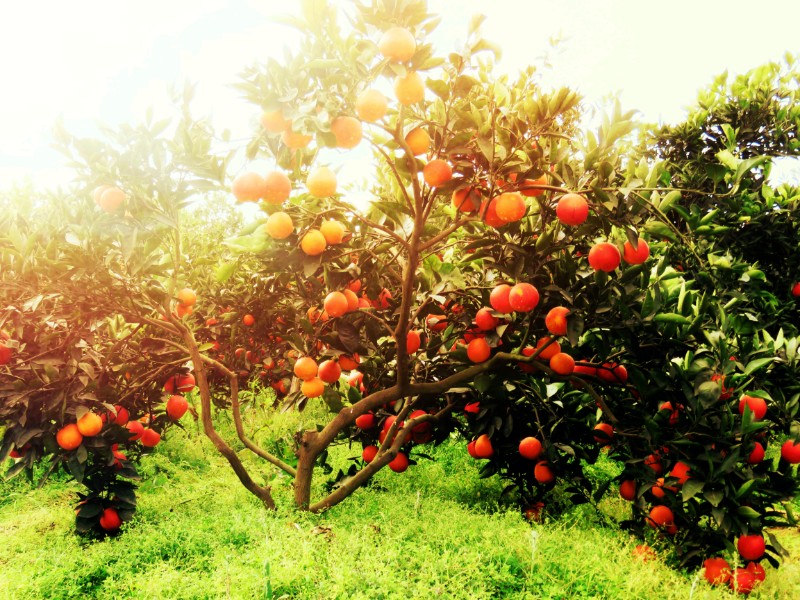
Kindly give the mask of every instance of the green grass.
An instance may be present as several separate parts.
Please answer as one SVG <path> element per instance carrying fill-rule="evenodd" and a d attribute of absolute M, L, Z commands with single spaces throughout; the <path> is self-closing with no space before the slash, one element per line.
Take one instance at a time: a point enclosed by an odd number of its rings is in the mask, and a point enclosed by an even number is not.
<path fill-rule="evenodd" d="M 497 479 L 479 480 L 475 464 L 459 446 L 446 444 L 433 451 L 437 461 L 423 460 L 403 474 L 381 471 L 370 485 L 322 516 L 292 511 L 290 480 L 263 466 L 260 472 L 271 481 L 280 510 L 268 513 L 238 482 L 228 466 L 191 424 L 186 432 L 175 431 L 141 467 L 146 477 L 140 488 L 139 511 L 119 536 L 97 542 L 74 535 L 72 512 L 77 485 L 61 477 L 39 489 L 21 479 L 0 484 L 0 598 L 114 598 L 260 598 L 346 599 L 415 598 L 732 598 L 728 591 L 714 590 L 694 576 L 672 570 L 661 561 L 645 564 L 630 558 L 635 541 L 617 529 L 600 526 L 589 509 L 577 510 L 559 521 L 535 525 L 525 522 L 514 508 L 497 501 L 503 485 Z M 790 559 L 777 575 L 769 570 L 766 585 L 751 598 L 793 598 L 800 587 L 800 563 Z M 275 427 L 289 428 L 314 423 L 311 412 L 287 417 Z M 341 446 L 333 453 L 337 468 L 357 452 Z M 624 510 L 622 502 L 609 498 L 602 507 L 610 513 Z M 798 554 L 800 540 L 785 533 L 781 537 Z"/>

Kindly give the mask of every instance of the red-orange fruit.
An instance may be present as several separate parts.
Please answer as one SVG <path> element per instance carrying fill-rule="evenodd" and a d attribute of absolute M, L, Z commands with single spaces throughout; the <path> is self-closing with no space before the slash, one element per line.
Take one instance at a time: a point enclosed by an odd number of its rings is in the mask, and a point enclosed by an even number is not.
<path fill-rule="evenodd" d="M 570 309 L 562 306 L 558 306 L 551 309 L 547 314 L 545 318 L 545 326 L 550 334 L 557 336 L 566 335 L 567 331 L 567 317 L 570 313 Z"/>
<path fill-rule="evenodd" d="M 607 272 L 614 271 L 619 265 L 621 261 L 621 256 L 618 248 L 614 244 L 607 242 L 599 242 L 590 249 L 588 256 L 588 260 L 591 267 L 596 270 Z"/>
<path fill-rule="evenodd" d="M 637 248 L 634 249 L 632 244 L 628 241 L 625 242 L 623 248 L 623 259 L 629 264 L 642 264 L 650 257 L 650 251 L 648 243 L 640 237 L 637 243 Z"/>
<path fill-rule="evenodd" d="M 535 309 L 539 302 L 540 296 L 537 288 L 530 284 L 522 282 L 515 285 L 510 289 L 508 298 L 509 304 L 512 310 L 518 312 L 529 312 Z"/>
<path fill-rule="evenodd" d="M 490 439 L 487 434 L 483 434 L 475 440 L 475 452 L 478 458 L 489 458 L 494 455 L 494 450 Z"/>
<path fill-rule="evenodd" d="M 567 225 L 576 226 L 580 225 L 587 219 L 589 211 L 588 202 L 583 196 L 573 193 L 568 193 L 561 198 L 558 203 L 556 209 L 556 215 L 560 222 Z"/>
<path fill-rule="evenodd" d="M 534 460 L 539 457 L 543 448 L 541 443 L 536 437 L 529 436 L 520 441 L 519 450 L 520 455 L 529 460 Z"/>
<path fill-rule="evenodd" d="M 486 361 L 489 357 L 491 353 L 491 349 L 490 347 L 484 338 L 476 338 L 469 342 L 467 346 L 467 355 L 470 360 L 475 363 L 480 363 Z"/>

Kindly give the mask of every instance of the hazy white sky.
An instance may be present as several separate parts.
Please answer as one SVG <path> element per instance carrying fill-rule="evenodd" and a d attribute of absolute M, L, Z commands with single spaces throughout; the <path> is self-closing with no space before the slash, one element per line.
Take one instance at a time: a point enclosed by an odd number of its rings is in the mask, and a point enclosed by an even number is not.
<path fill-rule="evenodd" d="M 196 114 L 211 114 L 216 125 L 246 137 L 251 132 L 256 114 L 230 87 L 243 67 L 278 53 L 292 30 L 268 22 L 269 14 L 298 11 L 297 0 L 73 0 L 27 0 L 0 4 L 0 188 L 27 174 L 40 183 L 61 182 L 68 176 L 60 166 L 61 157 L 50 149 L 50 131 L 56 118 L 62 116 L 68 129 L 79 134 L 92 134 L 98 120 L 110 124 L 138 119 L 149 105 L 168 111 L 167 85 L 184 80 L 199 82 Z M 793 0 L 672 0 L 668 3 L 624 0 L 428 0 L 432 10 L 445 16 L 432 41 L 444 52 L 463 40 L 470 17 L 479 11 L 487 15 L 483 35 L 503 47 L 503 58 L 498 68 L 512 72 L 546 54 L 551 37 L 562 37 L 558 52 L 551 55 L 553 68 L 544 74 L 546 84 L 570 84 L 594 102 L 611 93 L 619 94 L 625 108 L 638 108 L 646 120 L 678 120 L 699 89 L 725 69 L 737 74 L 766 61 L 779 59 L 785 51 L 800 52 L 800 2 Z"/>

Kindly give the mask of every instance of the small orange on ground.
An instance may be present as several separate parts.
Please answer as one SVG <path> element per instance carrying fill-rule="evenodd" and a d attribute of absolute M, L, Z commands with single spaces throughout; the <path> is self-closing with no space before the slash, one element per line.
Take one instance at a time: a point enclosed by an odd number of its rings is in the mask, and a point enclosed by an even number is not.
<path fill-rule="evenodd" d="M 426 183 L 431 187 L 438 187 L 450 181 L 452 178 L 453 173 L 452 168 L 448 162 L 442 159 L 434 159 L 423 167 L 423 177 Z"/>
<path fill-rule="evenodd" d="M 491 349 L 490 347 L 484 338 L 480 337 L 481 338 L 476 338 L 469 342 L 467 346 L 467 353 L 469 360 L 475 363 L 480 363 L 486 361 L 489 357 L 491 353 Z"/>
<path fill-rule="evenodd" d="M 294 131 L 291 124 L 282 132 L 281 140 L 288 148 L 296 150 L 304 148 L 308 146 L 313 138 L 311 135 L 304 134 Z"/>
<path fill-rule="evenodd" d="M 99 434 L 103 426 L 103 421 L 101 417 L 95 413 L 91 412 L 87 412 L 76 423 L 78 430 L 83 437 L 91 437 Z"/>
<path fill-rule="evenodd" d="M 185 306 L 191 306 L 195 305 L 197 298 L 196 293 L 192 289 L 188 288 L 182 288 L 177 294 L 177 298 L 178 302 Z"/>
<path fill-rule="evenodd" d="M 306 254 L 310 256 L 316 256 L 322 254 L 325 250 L 327 246 L 327 242 L 325 237 L 321 231 L 317 229 L 310 229 L 303 237 L 301 240 L 301 250 Z"/>
<path fill-rule="evenodd" d="M 567 317 L 570 313 L 570 309 L 562 306 L 558 306 L 551 309 L 547 314 L 545 318 L 545 325 L 549 333 L 556 336 L 566 335 L 567 331 Z"/>
<path fill-rule="evenodd" d="M 757 583 L 754 573 L 746 568 L 736 568 L 731 574 L 730 579 L 728 584 L 731 590 L 743 595 L 747 595 L 752 592 Z"/>
<path fill-rule="evenodd" d="M 575 361 L 571 355 L 561 352 L 560 352 L 551 357 L 549 363 L 550 368 L 556 373 L 563 376 L 567 376 L 573 373 L 575 366 Z"/>
<path fill-rule="evenodd" d="M 541 461 L 536 464 L 534 471 L 534 477 L 538 483 L 543 484 L 550 483 L 555 480 L 555 475 L 550 467 L 548 461 Z"/>
<path fill-rule="evenodd" d="M 538 290 L 531 284 L 523 282 L 515 284 L 509 291 L 509 304 L 513 311 L 520 312 L 529 312 L 535 309 L 539 302 L 540 298 Z"/>
<path fill-rule="evenodd" d="M 265 196 L 266 190 L 266 180 L 260 175 L 253 172 L 248 172 L 240 175 L 235 178 L 232 184 L 232 192 L 235 198 L 240 202 L 257 201 Z"/>
<path fill-rule="evenodd" d="M 473 214 L 479 211 L 482 204 L 482 197 L 480 192 L 476 187 L 470 186 L 453 191 L 451 198 L 451 205 L 460 212 Z M 496 207 L 496 202 L 491 204 Z"/>
<path fill-rule="evenodd" d="M 629 501 L 634 501 L 636 497 L 637 486 L 635 480 L 626 480 L 621 482 L 619 489 L 619 493 L 622 498 Z"/>
<path fill-rule="evenodd" d="M 535 349 L 537 350 L 549 343 L 549 345 L 537 355 L 537 358 L 541 360 L 550 360 L 552 357 L 561 352 L 560 344 L 556 341 L 550 342 L 553 338 L 546 336 L 539 339 L 535 345 Z"/>
<path fill-rule="evenodd" d="M 349 116 L 339 116 L 334 119 L 331 124 L 331 130 L 336 140 L 337 147 L 347 149 L 351 149 L 357 146 L 361 141 L 363 134 L 361 122 L 356 118 Z"/>
<path fill-rule="evenodd" d="M 326 360 L 319 364 L 318 373 L 319 378 L 324 382 L 330 384 L 336 383 L 341 378 L 342 370 L 337 361 L 333 360 Z"/>
<path fill-rule="evenodd" d="M 542 451 L 542 444 L 537 438 L 530 436 L 520 441 L 519 450 L 520 455 L 529 460 L 534 460 L 539 457 Z"/>
<path fill-rule="evenodd" d="M 394 83 L 394 90 L 397 100 L 403 105 L 408 106 L 423 101 L 425 94 L 425 87 L 422 77 L 415 71 L 410 71 L 404 76 L 396 76 Z"/>
<path fill-rule="evenodd" d="M 323 222 L 320 226 L 320 231 L 324 237 L 328 245 L 336 245 L 341 243 L 346 232 L 346 228 L 341 222 L 331 219 Z"/>
<path fill-rule="evenodd" d="M 322 395 L 324 391 L 325 385 L 319 377 L 315 377 L 302 382 L 300 392 L 308 398 L 314 398 Z"/>
<path fill-rule="evenodd" d="M 278 240 L 283 240 L 290 236 L 294 231 L 294 226 L 290 215 L 282 211 L 278 211 L 270 215 L 267 220 L 264 227 L 267 234 L 272 238 Z"/>
<path fill-rule="evenodd" d="M 323 305 L 325 310 L 331 318 L 339 317 L 347 313 L 349 304 L 346 296 L 341 292 L 335 291 L 329 293 L 326 297 Z"/>
<path fill-rule="evenodd" d="M 124 192 L 119 188 L 112 186 L 102 186 L 96 191 L 101 190 L 100 193 L 95 195 L 95 201 L 102 210 L 108 213 L 112 213 L 118 210 L 124 202 L 126 197 Z"/>
<path fill-rule="evenodd" d="M 291 180 L 285 173 L 278 171 L 270 171 L 265 177 L 264 193 L 262 197 L 268 204 L 280 205 L 290 196 L 292 188 Z"/>
<path fill-rule="evenodd" d="M 281 110 L 277 108 L 276 110 L 266 111 L 263 112 L 259 119 L 261 126 L 268 132 L 274 134 L 281 133 L 290 125 L 290 121 L 285 119 Z"/>
<path fill-rule="evenodd" d="M 406 471 L 410 463 L 407 455 L 401 452 L 398 452 L 394 459 L 388 463 L 389 467 L 393 472 L 400 473 Z"/>
<path fill-rule="evenodd" d="M 397 26 L 384 31 L 378 43 L 378 47 L 381 54 L 387 59 L 393 62 L 406 62 L 412 58 L 416 50 L 416 41 L 414 36 L 410 30 Z"/>
<path fill-rule="evenodd" d="M 487 434 L 481 434 L 475 441 L 475 452 L 478 458 L 489 458 L 494 455 L 494 450 L 490 439 Z"/>
<path fill-rule="evenodd" d="M 637 559 L 643 562 L 649 562 L 657 559 L 657 555 L 655 551 L 651 547 L 647 545 L 642 544 L 636 546 L 632 552 L 633 558 Z"/>
<path fill-rule="evenodd" d="M 318 372 L 318 364 L 314 359 L 308 356 L 297 358 L 293 369 L 294 375 L 303 380 L 308 380 L 317 376 Z"/>
<path fill-rule="evenodd" d="M 310 194 L 318 198 L 326 198 L 335 194 L 337 189 L 337 177 L 334 171 L 327 167 L 324 166 L 313 169 L 309 174 L 306 181 L 307 190 Z"/>
<path fill-rule="evenodd" d="M 585 197 L 581 195 L 573 193 L 569 193 L 561 197 L 556 208 L 556 215 L 560 222 L 566 225 L 576 226 L 580 225 L 587 219 L 589 211 L 588 203 Z"/>
<path fill-rule="evenodd" d="M 427 153 L 430 147 L 431 139 L 427 131 L 421 127 L 416 127 L 410 131 L 405 137 L 405 141 L 414 156 L 422 155 Z"/>
<path fill-rule="evenodd" d="M 523 218 L 526 213 L 527 209 L 525 202 L 521 194 L 514 192 L 509 192 L 499 195 L 495 200 L 495 210 L 499 219 L 506 223 L 514 222 Z"/>
<path fill-rule="evenodd" d="M 629 264 L 635 265 L 644 263 L 650 257 L 650 251 L 648 243 L 640 237 L 637 243 L 637 247 L 635 250 L 629 241 L 625 241 L 623 248 L 623 259 Z"/>
<path fill-rule="evenodd" d="M 58 431 L 56 435 L 56 441 L 60 447 L 66 450 L 73 450 L 79 447 L 83 440 L 83 436 L 80 432 L 77 425 L 72 423 L 65 426 Z"/>
<path fill-rule="evenodd" d="M 619 250 L 616 245 L 608 242 L 599 242 L 590 249 L 588 256 L 588 262 L 593 269 L 606 272 L 614 271 L 619 265 L 621 261 L 621 256 Z"/>
<path fill-rule="evenodd" d="M 356 100 L 356 113 L 361 120 L 368 122 L 374 122 L 379 120 L 385 116 L 388 108 L 388 100 L 379 90 L 369 89 L 361 93 Z"/>

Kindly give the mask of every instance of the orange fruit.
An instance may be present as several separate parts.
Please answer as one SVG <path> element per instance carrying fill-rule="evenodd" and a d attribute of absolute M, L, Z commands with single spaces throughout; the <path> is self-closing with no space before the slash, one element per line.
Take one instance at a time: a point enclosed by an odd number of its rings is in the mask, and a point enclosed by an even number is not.
<path fill-rule="evenodd" d="M 274 239 L 281 240 L 290 236 L 294 230 L 293 222 L 290 215 L 284 212 L 280 211 L 274 213 L 268 217 L 264 227 L 267 234 Z"/>
<path fill-rule="evenodd" d="M 613 426 L 607 423 L 598 423 L 593 430 L 597 432 L 593 436 L 594 440 L 599 444 L 607 444 L 613 439 L 614 435 L 614 431 Z"/>
<path fill-rule="evenodd" d="M 283 112 L 279 109 L 275 109 L 277 110 L 265 111 L 260 116 L 259 121 L 262 127 L 268 132 L 272 134 L 282 133 L 292 122 L 283 117 Z"/>
<path fill-rule="evenodd" d="M 495 211 L 498 218 L 505 223 L 514 222 L 520 220 L 525 214 L 527 210 L 524 199 L 521 194 L 514 192 L 509 192 L 499 195 L 495 200 Z"/>
<path fill-rule="evenodd" d="M 191 315 L 193 312 L 193 306 L 188 306 L 179 303 L 176 308 L 176 316 L 181 319 L 185 316 Z"/>
<path fill-rule="evenodd" d="M 552 357 L 561 352 L 560 344 L 554 341 L 554 342 L 547 346 L 547 348 L 537 355 L 537 358 L 541 360 L 550 360 Z M 535 351 L 549 343 L 552 338 L 546 336 L 539 339 L 535 346 Z"/>
<path fill-rule="evenodd" d="M 431 139 L 426 130 L 421 127 L 416 127 L 410 131 L 405 137 L 405 142 L 414 156 L 422 155 L 427 153 L 430 147 Z"/>
<path fill-rule="evenodd" d="M 566 225 L 576 226 L 581 224 L 587 219 L 589 211 L 588 203 L 585 197 L 581 195 L 573 193 L 569 193 L 561 197 L 556 208 L 556 215 L 560 222 Z"/>
<path fill-rule="evenodd" d="M 790 439 L 788 439 L 782 444 L 780 458 L 790 464 L 796 464 L 800 463 L 800 444 Z"/>
<path fill-rule="evenodd" d="M 482 198 L 480 191 L 476 187 L 470 186 L 471 187 L 462 188 L 454 191 L 451 197 L 451 203 L 458 211 L 466 213 L 475 213 L 481 208 Z M 496 202 L 492 201 L 489 206 L 494 206 L 496 215 Z"/>
<path fill-rule="evenodd" d="M 103 426 L 103 421 L 100 416 L 92 412 L 87 412 L 76 423 L 78 430 L 83 437 L 91 437 L 99 434 Z"/>
<path fill-rule="evenodd" d="M 310 135 L 300 133 L 293 130 L 290 123 L 283 132 L 280 140 L 289 148 L 295 150 L 304 148 L 308 146 L 312 140 L 312 136 Z"/>
<path fill-rule="evenodd" d="M 338 382 L 342 374 L 342 370 L 337 361 L 333 360 L 326 360 L 319 364 L 318 371 L 318 377 L 324 382 L 330 384 Z"/>
<path fill-rule="evenodd" d="M 362 121 L 373 122 L 380 120 L 385 116 L 388 108 L 388 100 L 379 90 L 369 89 L 361 93 L 356 100 L 356 113 Z"/>
<path fill-rule="evenodd" d="M 768 408 L 765 400 L 761 398 L 743 394 L 740 399 L 738 410 L 740 415 L 744 415 L 745 409 L 748 408 L 751 410 L 754 421 L 759 421 L 763 419 L 768 411 Z"/>
<path fill-rule="evenodd" d="M 257 201 L 263 197 L 266 192 L 266 181 L 261 175 L 252 172 L 248 172 L 240 175 L 235 178 L 232 184 L 232 192 L 235 198 L 240 202 L 253 201 Z"/>
<path fill-rule="evenodd" d="M 704 569 L 704 577 L 711 585 L 724 585 L 731 579 L 731 569 L 729 564 L 724 558 L 718 557 L 706 559 L 703 563 Z"/>
<path fill-rule="evenodd" d="M 324 310 L 328 313 L 329 317 L 333 318 L 341 316 L 347 313 L 349 304 L 346 296 L 342 292 L 334 291 L 327 295 L 324 301 Z"/>
<path fill-rule="evenodd" d="M 472 362 L 477 363 L 483 362 L 487 360 L 492 352 L 490 347 L 484 338 L 480 337 L 481 338 L 476 338 L 469 342 L 467 346 L 467 353 L 468 357 Z"/>
<path fill-rule="evenodd" d="M 408 106 L 423 101 L 425 94 L 425 87 L 421 76 L 415 71 L 410 71 L 404 76 L 396 76 L 394 83 L 394 90 L 397 100 L 403 105 Z"/>
<path fill-rule="evenodd" d="M 5 343 L 0 342 L 0 365 L 4 365 L 9 363 L 13 354 L 13 350 L 4 344 Z"/>
<path fill-rule="evenodd" d="M 122 523 L 118 513 L 114 508 L 109 507 L 109 508 L 104 509 L 99 521 L 100 527 L 106 531 L 115 531 L 119 529 Z"/>
<path fill-rule="evenodd" d="M 519 451 L 520 455 L 529 460 L 535 460 L 541 453 L 543 448 L 541 443 L 536 437 L 526 437 L 519 443 Z"/>
<path fill-rule="evenodd" d="M 242 317 L 242 322 L 245 326 L 250 327 L 254 325 L 255 323 L 255 319 L 253 315 L 251 314 L 247 314 Z"/>
<path fill-rule="evenodd" d="M 378 452 L 378 446 L 370 445 L 363 448 L 362 455 L 362 460 L 366 463 L 371 463 L 374 459 Z"/>
<path fill-rule="evenodd" d="M 619 491 L 620 496 L 624 499 L 630 501 L 634 501 L 636 497 L 636 491 L 637 486 L 635 480 L 625 480 L 620 484 Z"/>
<path fill-rule="evenodd" d="M 678 483 L 681 485 L 685 484 L 690 478 L 689 473 L 691 469 L 689 465 L 679 460 L 673 467 L 669 474 L 670 476 L 678 479 Z"/>
<path fill-rule="evenodd" d="M 352 312 L 358 310 L 359 306 L 359 299 L 357 295 L 351 290 L 346 288 L 342 292 L 346 298 L 348 303 L 348 307 L 347 312 Z"/>
<path fill-rule="evenodd" d="M 538 483 L 543 484 L 550 483 L 555 480 L 555 475 L 550 467 L 548 461 L 541 461 L 536 464 L 534 471 L 534 477 Z"/>
<path fill-rule="evenodd" d="M 634 251 L 633 245 L 628 241 L 625 242 L 623 248 L 623 259 L 629 264 L 642 264 L 649 258 L 650 254 L 649 246 L 646 241 L 641 238 L 638 238 L 637 247 Z"/>
<path fill-rule="evenodd" d="M 413 330 L 408 332 L 406 345 L 408 354 L 412 354 L 418 351 L 421 345 L 421 341 L 420 332 Z"/>
<path fill-rule="evenodd" d="M 327 246 L 327 242 L 325 237 L 322 232 L 317 229 L 310 229 L 303 237 L 301 241 L 301 248 L 304 253 L 310 256 L 316 256 L 322 254 L 325 250 Z"/>
<path fill-rule="evenodd" d="M 731 573 L 728 585 L 731 590 L 743 595 L 747 595 L 752 592 L 757 583 L 756 577 L 754 573 L 746 568 L 737 568 Z"/>
<path fill-rule="evenodd" d="M 513 312 L 513 310 L 510 304 L 509 297 L 511 289 L 511 286 L 507 284 L 499 284 L 494 288 L 490 294 L 490 304 L 495 311 L 505 314 Z"/>
<path fill-rule="evenodd" d="M 129 421 L 125 426 L 131 434 L 127 441 L 135 441 L 140 439 L 144 431 L 144 427 L 142 423 L 138 421 Z"/>
<path fill-rule="evenodd" d="M 56 441 L 60 447 L 66 450 L 73 450 L 79 447 L 83 440 L 83 436 L 80 432 L 76 424 L 72 423 L 65 426 L 58 431 L 56 435 Z"/>
<path fill-rule="evenodd" d="M 477 312 L 475 318 L 475 322 L 478 328 L 482 331 L 490 331 L 495 329 L 500 324 L 500 320 L 492 315 L 492 308 L 484 307 Z"/>
<path fill-rule="evenodd" d="M 547 185 L 547 176 L 543 173 L 538 179 L 524 179 L 520 185 L 519 191 L 523 196 L 530 197 L 537 197 L 544 194 L 546 190 L 540 189 L 533 189 L 529 186 Z M 512 183 L 516 183 L 518 177 L 518 173 L 509 173 L 509 179 Z"/>
<path fill-rule="evenodd" d="M 398 452 L 394 459 L 388 463 L 389 468 L 394 472 L 401 473 L 407 470 L 410 463 L 407 455 L 401 452 Z"/>
<path fill-rule="evenodd" d="M 553 335 L 566 335 L 567 331 L 567 317 L 570 313 L 570 310 L 566 307 L 558 306 L 551 309 L 547 314 L 545 318 L 545 325 L 549 333 Z"/>
<path fill-rule="evenodd" d="M 538 290 L 531 284 L 522 282 L 515 285 L 509 290 L 508 301 L 512 310 L 518 312 L 529 312 L 535 309 L 539 302 L 540 298 Z"/>
<path fill-rule="evenodd" d="M 608 242 L 599 242 L 590 249 L 588 256 L 588 262 L 593 269 L 606 272 L 614 271 L 619 265 L 621 261 L 621 256 L 619 250 L 616 245 Z"/>
<path fill-rule="evenodd" d="M 361 122 L 356 118 L 349 116 L 339 116 L 334 119 L 331 124 L 331 130 L 336 140 L 336 146 L 340 148 L 350 149 L 355 147 L 360 143 L 363 133 Z"/>
<path fill-rule="evenodd" d="M 381 54 L 387 59 L 393 62 L 405 62 L 411 59 L 416 51 L 416 41 L 414 36 L 409 29 L 401 27 L 392 27 L 383 33 L 378 43 L 378 47 Z"/>
<path fill-rule="evenodd" d="M 357 368 L 360 361 L 360 357 L 356 354 L 351 355 L 341 355 L 339 358 L 339 363 L 341 367 L 344 371 L 350 371 Z"/>
<path fill-rule="evenodd" d="M 154 430 L 149 428 L 145 428 L 141 435 L 140 439 L 140 443 L 145 447 L 151 448 L 156 446 L 161 440 L 161 434 Z"/>
<path fill-rule="evenodd" d="M 741 535 L 737 542 L 737 550 L 744 560 L 749 561 L 755 561 L 761 558 L 765 551 L 765 541 L 762 535 L 759 534 Z"/>
<path fill-rule="evenodd" d="M 313 398 L 321 396 L 324 391 L 325 385 L 319 377 L 315 377 L 302 382 L 300 390 L 302 394 L 309 398 Z"/>
<path fill-rule="evenodd" d="M 483 223 L 497 229 L 507 224 L 499 218 L 496 211 L 496 202 L 494 198 L 487 203 L 486 200 L 482 201 L 480 208 L 480 213 L 482 216 Z"/>
<path fill-rule="evenodd" d="M 450 181 L 452 178 L 453 173 L 452 168 L 448 162 L 442 159 L 434 159 L 423 167 L 423 177 L 426 183 L 431 187 L 438 187 Z"/>
<path fill-rule="evenodd" d="M 173 395 L 167 400 L 166 407 L 166 414 L 173 420 L 179 420 L 187 412 L 189 407 L 188 402 L 184 396 L 178 395 Z"/>
<path fill-rule="evenodd" d="M 308 176 L 306 182 L 306 186 L 310 194 L 318 198 L 326 198 L 335 194 L 337 187 L 337 177 L 334 171 L 327 167 L 318 167 L 311 171 Z"/>
<path fill-rule="evenodd" d="M 318 364 L 314 359 L 308 356 L 297 358 L 293 369 L 294 375 L 303 380 L 308 380 L 317 376 L 318 372 Z"/>
<path fill-rule="evenodd" d="M 335 220 L 331 219 L 323 222 L 320 226 L 320 231 L 324 237 L 328 245 L 335 245 L 342 242 L 346 230 L 343 224 Z"/>
<path fill-rule="evenodd" d="M 474 450 L 478 458 L 490 458 L 494 454 L 494 450 L 490 439 L 487 434 L 483 434 L 475 440 L 475 445 Z"/>
<path fill-rule="evenodd" d="M 179 303 L 185 306 L 191 306 L 195 305 L 197 299 L 196 294 L 192 289 L 188 288 L 182 288 L 177 294 L 177 299 Z"/>
<path fill-rule="evenodd" d="M 651 510 L 647 522 L 652 527 L 668 527 L 674 524 L 674 515 L 672 511 L 669 507 L 662 505 L 656 505 Z"/>
<path fill-rule="evenodd" d="M 107 213 L 112 213 L 118 210 L 124 202 L 126 197 L 124 192 L 119 188 L 112 186 L 101 186 L 93 192 L 94 199 L 98 206 Z"/>
<path fill-rule="evenodd" d="M 285 173 L 278 171 L 272 171 L 267 174 L 264 179 L 264 193 L 262 197 L 266 203 L 278 205 L 283 203 L 290 196 L 292 188 L 291 180 Z"/>
<path fill-rule="evenodd" d="M 563 376 L 567 376 L 573 373 L 575 366 L 575 360 L 568 354 L 560 352 L 551 357 L 549 363 L 550 368 L 556 373 Z"/>

